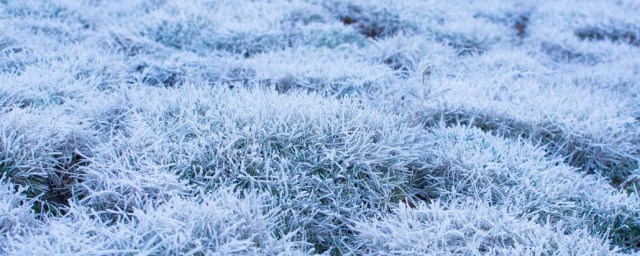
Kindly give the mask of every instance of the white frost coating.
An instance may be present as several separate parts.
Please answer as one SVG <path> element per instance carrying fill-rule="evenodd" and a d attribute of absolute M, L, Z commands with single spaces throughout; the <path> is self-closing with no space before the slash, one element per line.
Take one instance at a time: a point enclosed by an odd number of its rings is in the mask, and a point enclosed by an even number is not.
<path fill-rule="evenodd" d="M 0 254 L 89 254 L 93 255 L 168 254 L 206 255 L 413 254 L 518 254 L 597 255 L 638 253 L 640 246 L 640 124 L 640 4 L 635 0 L 541 1 L 510 1 L 220 0 L 78 0 L 0 0 L 0 230 Z"/>

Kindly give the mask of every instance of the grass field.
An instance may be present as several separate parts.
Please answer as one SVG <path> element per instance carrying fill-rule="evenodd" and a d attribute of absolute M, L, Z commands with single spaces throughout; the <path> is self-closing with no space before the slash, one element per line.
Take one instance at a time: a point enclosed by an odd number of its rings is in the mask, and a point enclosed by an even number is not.
<path fill-rule="evenodd" d="M 0 255 L 632 255 L 640 253 L 640 2 L 636 0 L 536 1 L 505 1 L 225 0 L 0 0 Z"/>

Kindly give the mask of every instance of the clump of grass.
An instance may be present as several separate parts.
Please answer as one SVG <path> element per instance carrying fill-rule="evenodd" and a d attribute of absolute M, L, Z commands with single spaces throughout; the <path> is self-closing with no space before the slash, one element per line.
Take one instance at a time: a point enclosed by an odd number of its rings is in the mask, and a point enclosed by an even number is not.
<path fill-rule="evenodd" d="M 363 59 L 370 62 L 386 65 L 393 70 L 395 75 L 401 78 L 410 80 L 416 77 L 416 73 L 421 73 L 426 61 L 430 61 L 432 63 L 455 59 L 455 53 L 448 48 L 447 46 L 437 42 L 425 42 L 420 36 L 405 34 L 398 35 L 379 39 L 358 50 L 357 53 Z M 394 89 L 404 89 L 398 86 Z"/>
<path fill-rule="evenodd" d="M 573 255 L 606 255 L 615 254 L 617 250 L 611 250 L 607 241 L 590 235 L 584 230 L 570 232 L 563 229 L 562 225 L 555 226 L 522 219 L 514 215 L 504 207 L 494 207 L 471 200 L 463 202 L 452 201 L 448 202 L 437 201 L 427 205 L 422 203 L 412 207 L 402 204 L 393 213 L 356 222 L 357 237 L 360 245 L 359 250 L 366 255 L 410 255 L 423 254 L 452 255 L 545 255 L 563 252 Z"/>
<path fill-rule="evenodd" d="M 480 63 L 472 64 L 463 61 L 460 68 L 452 70 L 441 70 L 434 73 L 425 80 L 424 87 L 432 89 L 438 96 L 426 101 L 418 99 L 421 117 L 427 126 L 443 122 L 447 124 L 464 124 L 479 127 L 485 131 L 512 138 L 521 138 L 547 146 L 550 152 L 555 155 L 565 157 L 568 163 L 590 173 L 599 172 L 611 180 L 613 184 L 618 184 L 636 172 L 640 151 L 637 145 L 640 134 L 633 128 L 637 123 L 636 117 L 638 113 L 633 98 L 598 86 L 590 86 L 563 80 L 549 69 L 532 59 L 513 66 L 502 54 L 492 53 L 491 56 L 480 56 Z M 498 69 L 502 71 L 491 79 L 477 84 L 479 77 L 486 69 Z M 533 75 L 540 72 L 548 73 L 545 75 Z"/>
<path fill-rule="evenodd" d="M 91 154 L 91 146 L 94 141 L 90 132 L 85 131 L 82 126 L 60 117 L 54 118 L 49 117 L 50 123 L 45 125 L 40 121 L 48 117 L 43 113 L 32 113 L 28 110 L 17 109 L 3 115 L 2 122 L 0 122 L 0 161 L 2 165 L 2 175 L 10 178 L 12 182 L 28 188 L 24 193 L 30 198 L 39 198 L 34 207 L 38 212 L 57 214 L 62 213 L 68 201 L 72 196 L 71 187 L 77 180 L 79 167 L 85 164 L 83 157 Z"/>
<path fill-rule="evenodd" d="M 635 194 L 630 195 L 611 187 L 606 181 L 596 176 L 585 176 L 569 166 L 562 164 L 560 159 L 549 159 L 544 151 L 527 144 L 505 140 L 484 133 L 479 130 L 460 127 L 453 127 L 445 129 L 436 129 L 428 140 L 434 142 L 429 160 L 430 165 L 423 169 L 416 171 L 413 179 L 414 195 L 426 201 L 437 200 L 457 200 L 468 197 L 483 201 L 492 205 L 502 205 L 521 218 L 532 220 L 537 219 L 564 226 L 567 230 L 586 230 L 595 235 L 605 234 L 612 244 L 621 248 L 637 250 L 637 242 L 640 238 L 640 225 L 638 213 L 640 202 Z"/>
<path fill-rule="evenodd" d="M 11 23 L 16 27 L 40 33 L 60 43 L 66 43 L 86 39 L 90 34 L 89 30 L 93 25 L 93 21 L 81 11 L 79 11 L 81 4 L 73 1 L 66 1 L 46 2 L 34 0 L 26 0 L 28 1 L 12 2 L 7 3 L 2 10 L 4 15 L 13 16 Z"/>
<path fill-rule="evenodd" d="M 201 53 L 213 50 L 225 51 L 246 56 L 273 50 L 277 50 L 305 43 L 320 46 L 335 47 L 340 44 L 361 41 L 357 37 L 335 29 L 333 33 L 323 36 L 319 32 L 323 33 L 332 32 L 327 29 L 317 30 L 322 24 L 331 23 L 328 14 L 319 7 L 295 0 L 286 6 L 275 2 L 270 3 L 264 2 L 249 4 L 245 3 L 237 4 L 231 4 L 222 2 L 217 4 L 205 3 L 197 4 L 203 8 L 210 10 L 206 12 L 178 3 L 168 4 L 150 14 L 151 22 L 145 21 L 148 25 L 141 29 L 141 34 L 146 37 L 170 47 Z M 344 34 L 344 39 L 330 39 L 329 36 Z"/>
<path fill-rule="evenodd" d="M 372 95 L 390 86 L 394 79 L 393 72 L 383 65 L 370 63 L 355 57 L 351 57 L 349 49 L 334 49 L 301 47 L 257 55 L 253 58 L 237 61 L 241 69 L 233 66 L 233 70 L 246 71 L 233 76 L 235 80 L 239 80 L 238 75 L 245 75 L 241 80 L 257 81 L 264 86 L 274 86 L 279 92 L 285 92 L 297 88 L 340 96 L 349 94 Z M 301 55 L 307 56 L 304 58 L 297 58 Z M 318 65 L 318 61 L 323 64 Z"/>
<path fill-rule="evenodd" d="M 75 193 L 74 197 L 80 205 L 90 208 L 104 220 L 116 220 L 130 216 L 136 210 L 152 205 L 159 205 L 165 203 L 173 198 L 187 195 L 196 188 L 188 185 L 178 177 L 170 172 L 170 166 L 165 165 L 157 159 L 169 152 L 158 147 L 165 146 L 159 141 L 153 141 L 152 133 L 143 134 L 150 131 L 134 126 L 128 129 L 141 129 L 136 132 L 132 132 L 133 138 L 126 139 L 114 134 L 109 142 L 94 147 L 95 154 L 86 160 L 91 163 L 83 168 L 78 177 L 79 181 L 73 187 Z"/>
<path fill-rule="evenodd" d="M 392 201 L 404 193 L 408 169 L 420 165 L 420 155 L 426 144 L 420 139 L 421 129 L 398 122 L 398 116 L 390 116 L 360 103 L 356 99 L 330 100 L 315 94 L 293 92 L 282 95 L 273 90 L 236 90 L 183 87 L 179 92 L 156 91 L 152 95 L 155 104 L 142 112 L 149 126 L 154 128 L 169 151 L 157 161 L 171 166 L 176 174 L 192 184 L 212 189 L 230 186 L 271 193 L 278 202 L 274 207 L 285 211 L 285 225 L 279 228 L 284 231 L 297 230 L 320 252 L 345 253 L 351 241 L 349 221 L 358 216 L 367 216 L 389 209 Z M 150 95 L 147 91 L 137 95 Z M 178 95 L 191 95 L 186 98 Z"/>
<path fill-rule="evenodd" d="M 7 37 L 0 37 L 0 73 L 13 74 L 18 74 L 24 71 L 25 67 L 30 62 L 27 57 L 29 56 L 29 49 L 19 45 L 16 41 L 11 38 Z M 2 32 L 6 33 L 9 31 L 4 31 Z"/>
<path fill-rule="evenodd" d="M 272 198 L 268 195 L 248 192 L 240 193 L 227 189 L 204 195 L 196 200 L 175 198 L 160 206 L 149 206 L 136 210 L 131 218 L 114 224 L 102 221 L 88 208 L 73 206 L 69 214 L 63 218 L 50 219 L 48 225 L 40 231 L 32 231 L 26 234 L 14 236 L 8 239 L 7 253 L 13 254 L 167 254 L 198 255 L 211 253 L 224 255 L 237 254 L 303 255 L 305 244 L 292 239 L 292 234 L 278 234 L 273 232 L 274 226 L 281 222 L 282 212 L 265 208 L 271 203 Z"/>

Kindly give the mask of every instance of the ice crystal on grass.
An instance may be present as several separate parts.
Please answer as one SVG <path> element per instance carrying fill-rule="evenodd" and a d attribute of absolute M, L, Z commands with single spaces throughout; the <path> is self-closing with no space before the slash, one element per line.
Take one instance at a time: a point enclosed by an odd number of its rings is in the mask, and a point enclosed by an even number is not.
<path fill-rule="evenodd" d="M 0 235 L 0 253 L 6 253 L 5 249 L 10 238 L 16 236 L 24 235 L 31 230 L 38 227 L 40 223 L 36 218 L 35 212 L 30 208 L 34 202 L 33 199 L 28 199 L 24 194 L 26 187 L 19 187 L 11 183 L 4 175 L 0 181 Z"/>

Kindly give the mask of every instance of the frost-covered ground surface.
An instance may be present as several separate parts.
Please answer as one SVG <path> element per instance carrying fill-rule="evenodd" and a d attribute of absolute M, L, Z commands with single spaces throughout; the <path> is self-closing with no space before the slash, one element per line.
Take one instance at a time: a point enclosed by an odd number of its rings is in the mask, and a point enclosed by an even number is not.
<path fill-rule="evenodd" d="M 637 0 L 585 1 L 467 1 L 261 0 L 252 1 L 174 0 L 66 0 L 50 1 L 0 0 L 0 254 L 19 255 L 314 255 L 424 255 L 598 255 L 640 253 L 640 199 L 638 195 L 640 144 L 640 4 Z"/>

